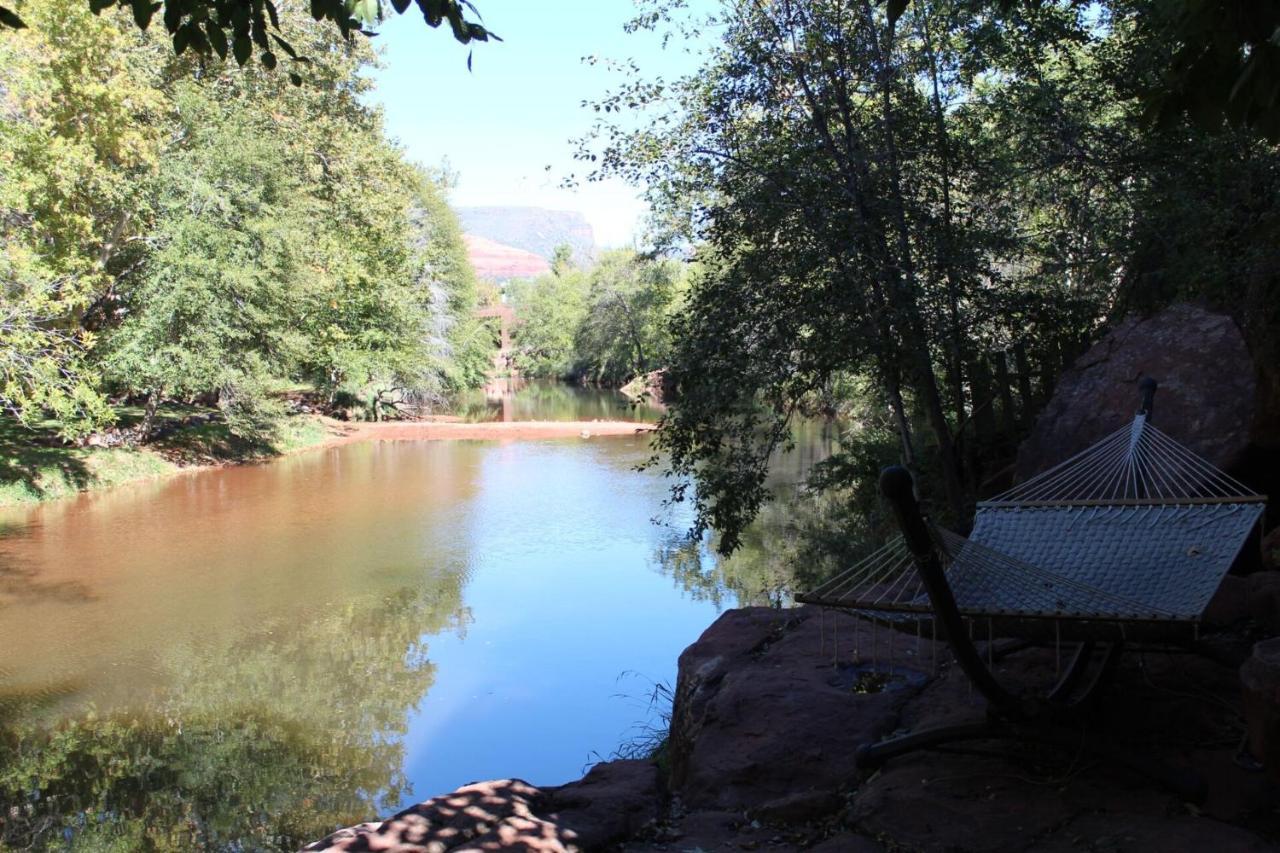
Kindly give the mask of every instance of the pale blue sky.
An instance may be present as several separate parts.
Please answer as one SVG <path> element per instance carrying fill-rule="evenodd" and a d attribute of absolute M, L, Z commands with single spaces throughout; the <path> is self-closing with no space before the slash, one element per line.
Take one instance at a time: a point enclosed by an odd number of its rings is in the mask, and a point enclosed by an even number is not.
<path fill-rule="evenodd" d="M 634 58 L 646 73 L 671 77 L 695 67 L 693 58 L 675 46 L 664 50 L 653 33 L 626 34 L 622 25 L 636 13 L 632 0 L 564 0 L 558 3 L 534 3 L 527 0 L 475 0 L 485 24 L 505 40 L 475 45 L 471 72 L 466 65 L 468 47 L 457 44 L 446 31 L 429 29 L 414 8 L 383 23 L 374 42 L 382 48 L 384 68 L 375 73 L 375 99 L 385 108 L 389 135 L 399 140 L 411 158 L 431 167 L 447 159 L 460 180 L 451 197 L 455 205 L 528 205 L 580 211 L 589 219 L 602 246 L 630 245 L 644 207 L 635 190 L 620 183 L 585 184 L 574 192 L 558 188 L 564 176 L 584 168 L 573 161 L 571 139 L 587 131 L 593 115 L 579 105 L 604 93 L 616 80 L 600 66 L 586 66 L 580 58 L 590 54 L 616 59 Z"/>

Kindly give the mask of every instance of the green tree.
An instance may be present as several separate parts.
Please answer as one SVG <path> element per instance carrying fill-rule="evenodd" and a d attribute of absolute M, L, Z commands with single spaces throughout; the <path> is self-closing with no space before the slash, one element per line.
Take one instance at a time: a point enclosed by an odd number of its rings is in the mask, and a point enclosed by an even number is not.
<path fill-rule="evenodd" d="M 223 118 L 200 89 L 186 85 L 177 98 L 187 150 L 167 156 L 158 178 L 156 248 L 134 285 L 120 296 L 121 324 L 106 334 L 104 366 L 113 384 L 147 398 L 147 417 L 140 432 L 147 438 L 157 404 L 166 397 L 192 399 L 212 392 L 238 435 L 270 439 L 274 413 L 265 393 L 273 376 L 283 375 L 300 356 L 306 342 L 297 325 L 295 289 L 304 268 L 303 247 L 308 246 L 307 208 L 300 209 L 300 180 L 288 165 L 283 151 L 238 114 Z"/>
<path fill-rule="evenodd" d="M 966 431 L 978 406 L 968 360 L 1021 341 L 1046 365 L 1088 340 L 1120 305 L 1152 305 L 1150 281 L 1184 282 L 1163 292 L 1222 296 L 1226 289 L 1187 282 L 1164 259 L 1212 246 L 1205 266 L 1220 264 L 1260 307 L 1270 295 L 1270 202 L 1234 205 L 1208 187 L 1264 185 L 1276 152 L 1268 145 L 1229 134 L 1209 135 L 1189 124 L 1157 131 L 1146 121 L 1143 96 L 1164 68 L 1158 29 L 1147 25 L 1154 3 L 973 4 L 936 0 L 891 3 L 802 0 L 769 5 L 725 0 L 716 16 L 721 38 L 697 73 L 677 81 L 630 79 L 598 105 L 603 120 L 581 149 L 600 174 L 647 184 L 665 243 L 695 246 L 701 268 L 676 323 L 669 375 L 678 395 L 657 437 L 676 479 L 675 497 L 695 500 L 698 528 L 714 527 L 728 551 L 765 499 L 769 453 L 788 440 L 788 422 L 854 378 L 869 377 L 871 401 L 889 411 L 905 461 L 925 470 L 924 489 L 960 524 L 981 483 L 967 465 Z M 680 12 L 659 2 L 636 25 L 657 25 Z M 1196 225 L 1192 209 L 1208 193 L 1217 212 Z M 637 109 L 653 111 L 647 124 L 611 118 Z M 1180 174 L 1196 176 L 1185 194 L 1176 191 Z"/>
<path fill-rule="evenodd" d="M 78 435 L 110 419 L 93 367 L 94 323 L 85 323 L 135 268 L 144 254 L 151 213 L 147 190 L 169 128 L 170 108 L 157 89 L 162 64 L 147 39 L 94 16 L 79 3 L 49 1 L 29 7 L 34 30 L 5 34 L 0 43 L 0 215 L 0 405 L 28 425 L 52 413 L 66 436 Z"/>
<path fill-rule="evenodd" d="M 110 419 L 104 392 L 147 399 L 142 435 L 149 435 L 156 409 L 165 399 L 217 401 L 235 433 L 268 440 L 281 409 L 273 394 L 280 385 L 308 380 L 332 398 L 340 391 L 370 399 L 375 417 L 387 404 L 431 398 L 480 381 L 488 349 L 474 319 L 475 286 L 457 224 L 436 182 L 421 175 L 386 138 L 380 114 L 362 101 L 371 83 L 359 72 L 373 60 L 369 47 L 288 11 L 279 23 L 293 42 L 325 59 L 312 64 L 312 85 L 301 89 L 259 67 L 237 72 L 172 59 L 159 74 L 154 63 L 165 47 L 114 11 L 96 17 L 70 0 L 42 0 L 28 5 L 33 22 L 47 25 L 17 34 L 2 46 L 17 61 L 3 70 L 12 121 L 0 129 L 0 169 L 5 170 L 0 225 L 15 237 L 0 250 L 0 266 L 11 283 L 0 295 L 0 333 L 6 340 L 0 403 L 29 424 L 52 414 L 70 436 Z"/>
<path fill-rule="evenodd" d="M 620 386 L 636 376 L 666 366 L 671 346 L 669 325 L 672 314 L 679 308 L 687 282 L 684 264 L 672 259 L 645 260 L 630 249 L 606 252 L 590 271 L 586 311 L 575 334 L 574 345 L 577 372 L 592 382 L 612 386 Z"/>
<path fill-rule="evenodd" d="M 509 300 L 520 321 L 513 335 L 514 348 L 513 359 L 516 367 L 524 375 L 545 377 L 569 377 L 575 366 L 575 335 L 587 312 L 588 276 L 576 268 L 567 267 L 532 280 L 513 282 L 506 288 Z"/>

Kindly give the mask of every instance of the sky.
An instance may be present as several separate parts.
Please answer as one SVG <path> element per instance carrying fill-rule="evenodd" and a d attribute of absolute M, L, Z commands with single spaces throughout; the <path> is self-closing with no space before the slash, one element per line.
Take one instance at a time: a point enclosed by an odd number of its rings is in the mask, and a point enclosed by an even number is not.
<path fill-rule="evenodd" d="M 430 30 L 414 8 L 381 24 L 375 42 L 381 49 L 384 67 L 372 74 L 376 85 L 372 98 L 385 109 L 388 134 L 405 147 L 410 158 L 432 168 L 446 162 L 459 180 L 450 197 L 455 206 L 502 205 L 533 206 L 582 212 L 593 227 L 597 244 L 603 247 L 632 246 L 646 209 L 637 189 L 615 181 L 592 184 L 582 181 L 576 191 L 559 187 L 567 174 L 585 175 L 584 164 L 573 161 L 571 139 L 588 131 L 594 114 L 581 106 L 582 100 L 600 98 L 618 79 L 598 65 L 586 66 L 581 58 L 590 54 L 613 59 L 635 59 L 647 77 L 657 73 L 668 78 L 692 69 L 696 63 L 686 49 L 665 48 L 653 33 L 626 34 L 622 26 L 637 11 L 631 0 L 561 0 L 557 3 L 536 3 L 529 0 L 475 0 L 484 24 L 504 41 L 474 44 L 471 71 L 466 67 L 469 47 L 456 43 L 446 27 Z"/>

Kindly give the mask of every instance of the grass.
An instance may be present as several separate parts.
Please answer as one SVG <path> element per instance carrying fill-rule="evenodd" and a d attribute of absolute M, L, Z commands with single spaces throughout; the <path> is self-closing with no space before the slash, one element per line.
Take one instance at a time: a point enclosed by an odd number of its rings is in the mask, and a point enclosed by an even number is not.
<path fill-rule="evenodd" d="M 667 683 L 650 681 L 648 695 L 641 698 L 640 702 L 645 718 L 635 723 L 609 759 L 646 759 L 654 762 L 665 779 L 670 772 L 669 739 L 674 699 L 673 691 Z M 627 671 L 618 678 L 641 677 L 638 673 Z M 635 699 L 635 697 L 621 693 L 617 698 Z"/>
<path fill-rule="evenodd" d="M 80 492 L 107 488 L 126 483 L 172 475 L 191 466 L 257 461 L 323 444 L 329 434 L 317 417 L 301 415 L 285 419 L 275 440 L 267 444 L 249 442 L 231 435 L 224 423 L 214 420 L 179 427 L 146 447 L 77 447 L 61 444 L 51 423 L 28 429 L 7 418 L 0 418 L 0 507 L 36 503 L 70 497 Z M 165 407 L 157 414 L 159 424 L 173 423 L 195 415 L 210 415 L 214 410 L 175 405 Z M 118 426 L 126 429 L 141 420 L 142 413 L 139 407 L 122 407 L 118 412 Z"/>

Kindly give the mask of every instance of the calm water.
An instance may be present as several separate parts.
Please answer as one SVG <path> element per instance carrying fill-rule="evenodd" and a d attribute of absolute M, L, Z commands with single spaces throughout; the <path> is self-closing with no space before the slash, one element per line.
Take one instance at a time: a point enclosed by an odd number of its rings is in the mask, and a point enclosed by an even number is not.
<path fill-rule="evenodd" d="M 649 454 L 645 437 L 529 442 L 385 442 L 310 452 L 265 465 L 192 474 L 0 516 L 0 805 L 10 818 L 0 825 L 0 841 L 93 847 L 102 841 L 163 847 L 288 848 L 329 829 L 477 779 L 516 776 L 547 785 L 569 780 L 637 734 L 634 725 L 653 718 L 645 703 L 654 682 L 674 682 L 676 656 L 716 617 L 720 598 L 687 591 L 661 563 L 677 531 L 651 523 L 660 512 L 666 484 L 658 473 L 633 470 Z M 579 407 L 619 405 L 614 395 L 580 393 Z M 821 437 L 803 445 L 808 455 L 822 454 Z"/>

